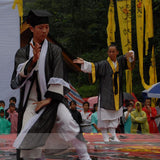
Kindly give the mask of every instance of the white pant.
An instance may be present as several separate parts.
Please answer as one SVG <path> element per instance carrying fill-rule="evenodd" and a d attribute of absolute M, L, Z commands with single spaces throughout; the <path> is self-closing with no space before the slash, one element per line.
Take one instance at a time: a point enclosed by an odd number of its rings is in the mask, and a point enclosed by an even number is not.
<path fill-rule="evenodd" d="M 79 126 L 72 117 L 71 114 L 64 104 L 60 103 L 58 107 L 57 114 L 57 118 L 53 130 L 52 128 L 52 132 L 48 138 L 46 144 L 43 148 L 44 148 L 49 149 L 63 149 L 68 147 L 68 145 L 69 144 L 65 143 L 72 140 L 76 138 L 75 137 L 79 132 L 80 131 Z M 38 149 L 29 150 L 29 151 L 22 150 L 21 153 L 21 157 L 24 157 L 39 158 L 41 157 L 42 149 L 42 148 L 38 148 Z M 35 106 L 33 104 L 32 107 L 28 105 L 29 108 L 27 108 L 24 115 L 23 128 L 28 123 L 29 119 L 33 117 L 34 115 L 34 110 Z M 30 101 L 28 104 L 32 104 Z M 36 134 L 38 134 L 37 132 Z"/>

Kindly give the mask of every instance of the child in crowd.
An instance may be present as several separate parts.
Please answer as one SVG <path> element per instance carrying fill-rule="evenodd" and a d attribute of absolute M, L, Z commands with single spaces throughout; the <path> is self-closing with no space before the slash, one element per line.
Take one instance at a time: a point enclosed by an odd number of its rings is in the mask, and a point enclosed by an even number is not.
<path fill-rule="evenodd" d="M 17 128 L 18 118 L 18 114 L 15 109 L 16 109 L 15 104 L 14 103 L 10 103 L 9 106 L 9 107 L 8 111 L 7 111 L 9 115 L 8 119 L 11 123 L 11 133 L 17 133 Z"/>
<path fill-rule="evenodd" d="M 14 103 L 15 105 L 17 100 L 16 97 L 12 97 L 9 99 L 9 103 Z"/>
<path fill-rule="evenodd" d="M 89 103 L 88 102 L 84 102 L 83 105 L 83 110 L 84 111 L 80 112 L 82 117 L 82 123 L 81 124 L 82 132 L 87 133 L 91 133 L 92 132 L 91 119 L 92 112 L 89 111 Z"/>
<path fill-rule="evenodd" d="M 9 115 L 8 114 L 6 109 L 5 111 L 5 102 L 2 100 L 0 100 L 0 106 L 3 107 L 4 111 L 4 117 L 7 119 Z"/>
<path fill-rule="evenodd" d="M 130 102 L 128 106 L 127 107 L 127 111 L 124 112 L 125 119 L 124 126 L 124 133 L 131 133 L 131 125 L 132 123 L 131 118 L 131 114 L 130 114 L 133 109 L 134 105 L 134 104 Z"/>
<path fill-rule="evenodd" d="M 6 119 L 5 118 L 5 113 L 4 115 L 5 111 L 3 107 L 0 107 L 0 134 L 10 134 L 11 127 L 11 123 Z"/>
<path fill-rule="evenodd" d="M 93 112 L 91 116 L 92 130 L 93 133 L 98 133 L 102 131 L 97 127 L 98 120 L 97 113 L 98 107 L 98 103 L 96 103 L 95 105 L 94 103 L 94 108 Z"/>

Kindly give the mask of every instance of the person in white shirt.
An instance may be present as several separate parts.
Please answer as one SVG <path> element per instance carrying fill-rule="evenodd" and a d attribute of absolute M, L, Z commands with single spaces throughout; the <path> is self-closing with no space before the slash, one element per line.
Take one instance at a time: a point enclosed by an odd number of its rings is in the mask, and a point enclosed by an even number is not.
<path fill-rule="evenodd" d="M 89 103 L 88 102 L 84 102 L 83 105 L 83 110 L 79 113 L 81 113 L 82 119 L 81 128 L 83 133 L 91 133 L 92 132 L 91 119 L 92 112 L 89 111 Z"/>

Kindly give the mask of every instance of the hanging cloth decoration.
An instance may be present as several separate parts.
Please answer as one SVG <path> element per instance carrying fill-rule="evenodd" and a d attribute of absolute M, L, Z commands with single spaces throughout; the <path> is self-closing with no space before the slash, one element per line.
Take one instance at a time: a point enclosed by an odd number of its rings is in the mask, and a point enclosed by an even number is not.
<path fill-rule="evenodd" d="M 150 78 L 149 85 L 145 83 L 144 77 L 143 66 L 143 52 L 144 44 L 143 46 L 144 38 L 144 9 L 145 7 L 146 16 L 145 16 L 146 18 L 145 23 L 146 21 L 145 35 L 145 39 L 146 45 L 145 54 L 147 50 L 147 55 L 148 53 L 148 38 L 154 37 L 153 36 L 153 17 L 152 8 L 152 4 L 151 0 L 136 0 L 136 19 L 137 37 L 138 54 L 139 58 L 139 70 L 142 84 L 145 89 L 149 89 L 151 86 L 152 85 L 157 82 L 156 65 L 154 51 L 154 46 L 152 46 L 152 52 L 151 65 L 149 71 Z M 150 8 L 149 6 L 150 4 Z M 149 26 L 148 24 L 149 22 Z"/>
<path fill-rule="evenodd" d="M 153 17 L 152 4 L 152 0 L 143 0 L 143 2 L 145 10 L 145 23 L 146 21 L 145 28 L 145 42 L 146 44 L 145 55 L 148 55 L 149 42 L 149 38 L 152 38 L 153 36 Z"/>
<path fill-rule="evenodd" d="M 120 32 L 121 41 L 123 54 L 125 54 L 130 50 L 132 50 L 132 37 L 131 20 L 131 0 L 117 0 L 117 7 L 118 17 Z M 126 70 L 126 92 L 131 93 L 132 93 L 132 71 L 130 70 Z"/>
<path fill-rule="evenodd" d="M 108 25 L 106 29 L 107 33 L 107 43 L 109 47 L 113 41 L 114 43 L 115 41 L 115 32 L 116 28 L 114 16 L 114 4 L 113 0 L 110 0 L 109 8 L 108 15 Z"/>
<path fill-rule="evenodd" d="M 16 9 L 15 8 L 17 4 L 19 15 L 21 18 L 21 25 L 22 27 L 23 19 L 23 0 L 14 0 L 14 2 L 12 8 L 12 9 Z"/>

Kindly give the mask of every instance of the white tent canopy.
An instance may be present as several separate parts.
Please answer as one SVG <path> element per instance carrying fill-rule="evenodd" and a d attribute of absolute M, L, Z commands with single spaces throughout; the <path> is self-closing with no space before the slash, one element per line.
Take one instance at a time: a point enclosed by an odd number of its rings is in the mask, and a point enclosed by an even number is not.
<path fill-rule="evenodd" d="M 8 108 L 9 102 L 9 98 L 13 96 L 14 96 L 18 99 L 16 100 L 19 101 L 19 90 L 12 90 L 10 87 L 10 82 L 13 70 L 14 64 L 14 57 L 16 52 L 20 46 L 20 21 L 17 6 L 13 11 L 12 7 L 14 0 L 0 0 L 0 100 L 4 100 L 6 104 L 6 108 Z M 18 101 L 17 104 L 15 105 L 18 105 Z"/>

